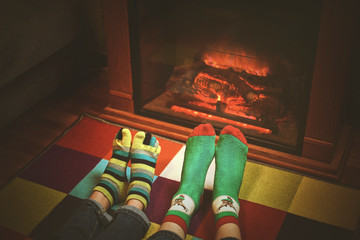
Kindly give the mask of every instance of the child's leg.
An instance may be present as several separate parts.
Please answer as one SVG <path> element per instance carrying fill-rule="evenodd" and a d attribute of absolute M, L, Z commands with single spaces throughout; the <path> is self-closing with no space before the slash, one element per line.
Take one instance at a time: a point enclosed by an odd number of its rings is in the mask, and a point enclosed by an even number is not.
<path fill-rule="evenodd" d="M 95 239 L 107 228 L 112 220 L 112 218 L 106 211 L 112 204 L 125 199 L 127 185 L 125 170 L 129 158 L 129 154 L 131 143 L 131 132 L 127 129 L 120 129 L 113 141 L 113 155 L 104 172 L 89 199 L 84 200 L 84 203 L 76 210 L 72 216 L 66 223 L 60 232 L 56 235 L 57 239 Z"/>
<path fill-rule="evenodd" d="M 128 193 L 126 200 L 126 204 L 118 209 L 114 220 L 106 230 L 98 239 L 124 239 L 133 240 L 142 239 L 145 235 L 149 228 L 150 222 L 143 211 L 147 207 L 149 200 L 150 192 L 154 174 L 156 162 L 161 149 L 157 140 L 150 133 L 138 132 L 134 137 L 130 152 L 131 162 L 131 175 Z"/>
<path fill-rule="evenodd" d="M 131 159 L 131 175 L 128 193 L 126 200 L 127 205 L 131 205 L 137 207 L 142 210 L 145 210 L 150 200 L 150 193 L 154 176 L 155 168 L 158 156 L 160 154 L 161 148 L 157 139 L 149 133 L 138 132 L 134 137 L 130 155 Z"/>
<path fill-rule="evenodd" d="M 121 128 L 113 141 L 113 153 L 111 159 L 108 164 L 100 180 L 93 190 L 93 193 L 90 198 L 100 203 L 104 208 L 106 210 L 113 205 L 125 200 L 127 189 L 127 184 L 126 169 L 129 159 L 130 150 L 131 144 L 131 132 L 127 129 Z"/>

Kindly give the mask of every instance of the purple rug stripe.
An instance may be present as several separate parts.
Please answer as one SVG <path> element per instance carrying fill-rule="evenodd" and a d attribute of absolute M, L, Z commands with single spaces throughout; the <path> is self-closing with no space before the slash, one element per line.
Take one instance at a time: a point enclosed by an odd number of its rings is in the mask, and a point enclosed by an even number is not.
<path fill-rule="evenodd" d="M 25 170 L 20 176 L 25 179 L 57 190 L 65 193 L 69 193 L 97 164 L 102 159 L 90 155 L 66 148 L 56 145 L 54 145 Z"/>
<path fill-rule="evenodd" d="M 188 234 L 193 235 L 195 235 L 196 231 L 207 215 L 209 211 L 212 211 L 212 191 L 208 190 L 205 190 L 202 197 L 202 201 L 198 210 L 194 215 L 192 219 L 188 230 Z"/>
<path fill-rule="evenodd" d="M 150 202 L 148 207 L 145 212 L 151 222 L 161 224 L 162 221 L 170 206 L 171 200 L 173 196 L 177 191 L 179 187 L 179 182 L 163 178 L 159 176 L 153 184 L 150 196 Z"/>

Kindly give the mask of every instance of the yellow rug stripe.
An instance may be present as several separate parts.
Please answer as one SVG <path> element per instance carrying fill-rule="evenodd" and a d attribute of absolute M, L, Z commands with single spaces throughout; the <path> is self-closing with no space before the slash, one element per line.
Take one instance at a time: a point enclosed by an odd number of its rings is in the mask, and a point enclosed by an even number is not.
<path fill-rule="evenodd" d="M 360 191 L 355 189 L 333 184 L 307 177 L 305 176 L 300 185 L 288 212 L 308 218 L 354 231 L 356 229 L 360 214 Z"/>
<path fill-rule="evenodd" d="M 24 235 L 28 235 L 44 218 L 53 208 L 65 198 L 66 194 L 30 181 L 20 178 L 16 178 L 0 191 L 0 225 L 1 225 Z"/>
<path fill-rule="evenodd" d="M 281 210 L 286 211 L 290 208 L 292 201 L 301 182 L 303 176 L 285 171 L 251 162 L 248 161 L 245 169 L 243 181 L 239 196 L 242 199 Z"/>

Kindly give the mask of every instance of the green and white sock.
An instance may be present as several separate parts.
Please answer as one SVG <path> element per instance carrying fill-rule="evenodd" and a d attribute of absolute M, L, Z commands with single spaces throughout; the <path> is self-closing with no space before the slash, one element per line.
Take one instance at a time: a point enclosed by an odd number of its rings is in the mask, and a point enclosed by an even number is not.
<path fill-rule="evenodd" d="M 139 132 L 134 136 L 133 144 L 131 148 L 130 156 L 131 160 L 131 175 L 128 193 L 126 200 L 126 202 L 132 199 L 136 199 L 142 202 L 145 210 L 150 200 L 150 193 L 154 176 L 155 168 L 158 156 L 160 154 L 161 148 L 157 139 L 149 133 Z"/>
<path fill-rule="evenodd" d="M 246 139 L 239 129 L 236 128 L 229 125 L 222 130 L 216 147 L 215 158 L 216 167 L 213 194 L 213 211 L 215 216 L 216 228 L 217 229 L 224 224 L 229 223 L 234 223 L 238 225 L 238 216 L 240 209 L 240 205 L 238 199 L 239 192 L 242 182 L 244 170 L 247 159 L 248 148 Z"/>
<path fill-rule="evenodd" d="M 127 184 L 126 169 L 129 159 L 129 155 L 131 144 L 131 133 L 129 129 L 121 128 L 113 141 L 113 153 L 111 158 L 100 180 L 93 190 L 101 192 L 109 201 L 111 206 L 125 200 L 127 189 Z"/>
<path fill-rule="evenodd" d="M 210 124 L 201 124 L 194 129 L 187 140 L 184 161 L 181 178 L 181 181 L 179 189 L 172 199 L 171 206 L 164 219 L 163 222 L 173 222 L 179 225 L 184 231 L 186 233 L 192 216 L 199 206 L 201 196 L 204 190 L 204 184 L 206 175 L 210 164 L 215 154 L 215 132 L 213 128 Z"/>

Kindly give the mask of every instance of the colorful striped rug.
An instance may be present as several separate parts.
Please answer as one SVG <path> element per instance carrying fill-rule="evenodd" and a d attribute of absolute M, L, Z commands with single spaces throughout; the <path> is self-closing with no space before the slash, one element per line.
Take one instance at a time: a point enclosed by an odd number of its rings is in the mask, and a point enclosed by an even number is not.
<path fill-rule="evenodd" d="M 87 198 L 106 166 L 111 154 L 112 140 L 121 126 L 83 115 L 74 126 L 64 133 L 54 144 L 50 146 L 13 180 L 0 190 L 0 239 L 48 239 L 60 228 L 79 205 L 82 199 Z M 245 171 L 243 184 L 239 196 L 241 205 L 240 222 L 243 239 L 254 240 L 335 239 L 359 239 L 360 190 L 338 185 L 257 163 L 249 159 Z M 156 232 L 169 206 L 172 195 L 176 192 L 179 184 L 185 144 L 157 136 L 162 148 L 157 164 L 150 203 L 146 213 L 152 224 L 147 236 Z M 213 162 L 208 171 L 202 205 L 192 220 L 187 239 L 211 239 L 214 234 L 214 221 L 211 206 L 212 189 L 215 166 Z M 133 134 L 138 130 L 133 129 Z"/>

